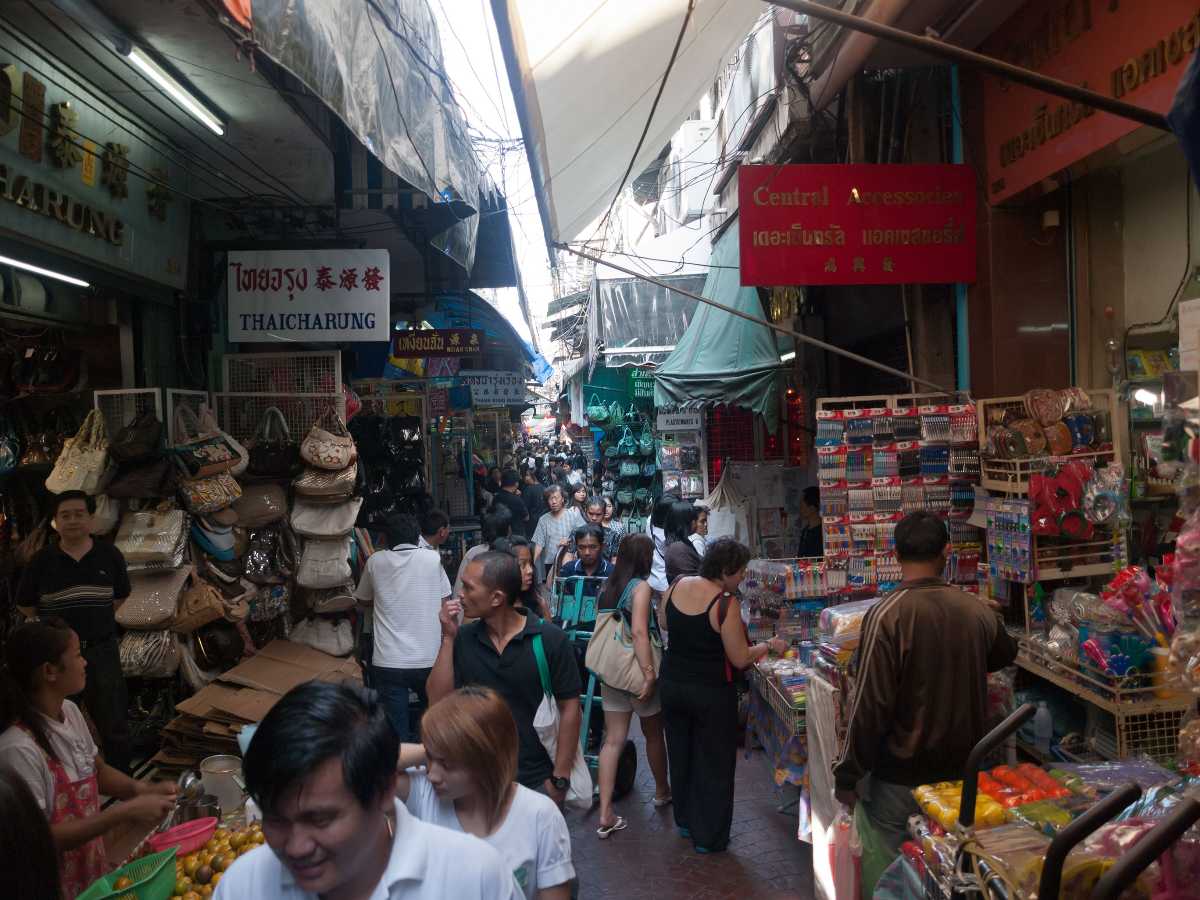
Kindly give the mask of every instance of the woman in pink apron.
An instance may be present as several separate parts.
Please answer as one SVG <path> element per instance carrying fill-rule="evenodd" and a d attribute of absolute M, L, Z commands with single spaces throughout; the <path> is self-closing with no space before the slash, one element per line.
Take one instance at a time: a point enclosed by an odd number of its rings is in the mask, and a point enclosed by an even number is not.
<path fill-rule="evenodd" d="M 143 825 L 148 831 L 173 808 L 174 785 L 135 781 L 107 765 L 99 755 L 80 709 L 68 698 L 81 692 L 86 679 L 86 665 L 77 634 L 58 619 L 43 619 L 21 625 L 11 633 L 7 645 L 4 700 L 0 715 L 0 765 L 6 765 L 26 782 L 49 820 L 51 832 L 61 856 L 60 872 L 64 898 L 74 898 L 109 869 L 103 845 L 103 835 L 119 823 Z M 101 811 L 100 794 L 125 801 Z"/>

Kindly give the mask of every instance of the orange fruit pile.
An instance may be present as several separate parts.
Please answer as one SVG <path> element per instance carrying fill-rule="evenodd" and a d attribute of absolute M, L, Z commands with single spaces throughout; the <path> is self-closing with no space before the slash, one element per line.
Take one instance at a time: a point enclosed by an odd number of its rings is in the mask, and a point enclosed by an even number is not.
<path fill-rule="evenodd" d="M 176 882 L 171 896 L 183 900 L 207 900 L 212 897 L 216 887 L 224 873 L 238 857 L 262 845 L 265 840 L 260 823 L 256 822 L 241 829 L 218 828 L 201 849 L 176 859 Z"/>

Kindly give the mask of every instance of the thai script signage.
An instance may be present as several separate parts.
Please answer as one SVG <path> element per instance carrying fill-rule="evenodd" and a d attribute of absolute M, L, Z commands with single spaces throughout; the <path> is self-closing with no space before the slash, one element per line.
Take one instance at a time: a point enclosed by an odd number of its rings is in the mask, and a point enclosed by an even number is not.
<path fill-rule="evenodd" d="M 483 332 L 472 329 L 426 329 L 422 330 L 409 330 L 397 333 L 393 337 L 392 355 L 396 357 L 432 357 L 477 355 L 482 352 L 483 342 Z"/>
<path fill-rule="evenodd" d="M 231 251 L 228 255 L 228 329 L 230 342 L 292 341 L 304 342 L 385 341 L 389 339 L 390 306 L 389 257 L 387 250 L 331 250 Z"/>
<path fill-rule="evenodd" d="M 473 370 L 460 372 L 459 376 L 455 378 L 455 386 L 470 387 L 472 401 L 475 406 L 523 405 L 526 397 L 526 382 L 524 376 L 517 372 Z"/>
<path fill-rule="evenodd" d="M 739 221 L 741 284 L 757 286 L 973 282 L 976 274 L 975 230 L 976 186 L 974 173 L 968 166 L 942 165 L 758 165 L 739 168 Z"/>
<path fill-rule="evenodd" d="M 1200 44 L 1200 13 L 1194 0 L 1156 0 L 1142 3 L 1131 0 L 1039 0 L 1026 4 L 987 41 L 982 52 L 1024 67 L 1148 109 L 1166 113 L 1187 63 Z M 987 200 L 999 203 L 1110 144 L 1139 127 L 1136 122 L 984 74 L 983 122 L 987 151 Z"/>

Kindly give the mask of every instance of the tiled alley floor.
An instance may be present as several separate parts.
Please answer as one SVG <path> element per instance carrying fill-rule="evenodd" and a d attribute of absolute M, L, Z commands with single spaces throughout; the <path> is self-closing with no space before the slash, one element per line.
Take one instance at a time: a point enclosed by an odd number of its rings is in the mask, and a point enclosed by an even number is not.
<path fill-rule="evenodd" d="M 653 785 L 636 727 L 632 727 L 639 744 L 639 782 L 633 793 L 617 804 L 617 811 L 629 821 L 629 827 L 603 841 L 597 839 L 598 806 L 586 813 L 568 813 L 581 900 L 726 900 L 810 900 L 813 896 L 810 846 L 796 840 L 797 818 L 793 811 L 785 815 L 775 811 L 783 798 L 775 789 L 761 751 L 754 751 L 748 760 L 739 750 L 733 831 L 728 852 L 701 857 L 674 830 L 670 809 L 657 810 L 652 806 Z"/>

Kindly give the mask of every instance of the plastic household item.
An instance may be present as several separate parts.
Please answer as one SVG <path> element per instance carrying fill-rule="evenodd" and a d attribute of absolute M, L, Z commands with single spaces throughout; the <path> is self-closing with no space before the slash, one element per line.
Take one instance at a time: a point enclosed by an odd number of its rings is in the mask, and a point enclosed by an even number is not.
<path fill-rule="evenodd" d="M 200 763 L 200 772 L 205 792 L 215 796 L 223 812 L 228 813 L 240 808 L 244 800 L 244 792 L 242 786 L 242 760 L 237 756 L 221 754 L 207 757 Z"/>
<path fill-rule="evenodd" d="M 1053 719 L 1045 701 L 1040 701 L 1034 719 L 1035 747 L 1044 756 L 1049 755 L 1053 731 Z"/>
<path fill-rule="evenodd" d="M 175 849 L 169 849 L 136 860 L 103 876 L 78 895 L 77 900 L 145 900 L 169 900 L 176 882 Z M 122 877 L 128 877 L 132 882 L 132 886 L 118 890 L 112 887 Z"/>
<path fill-rule="evenodd" d="M 169 850 L 181 856 L 185 856 L 201 848 L 215 833 L 218 821 L 217 817 L 207 817 L 177 825 L 163 832 L 152 835 L 146 840 L 146 846 L 151 850 L 157 852 Z"/>

